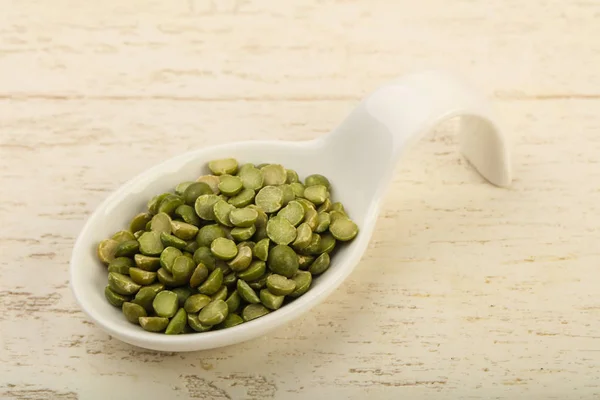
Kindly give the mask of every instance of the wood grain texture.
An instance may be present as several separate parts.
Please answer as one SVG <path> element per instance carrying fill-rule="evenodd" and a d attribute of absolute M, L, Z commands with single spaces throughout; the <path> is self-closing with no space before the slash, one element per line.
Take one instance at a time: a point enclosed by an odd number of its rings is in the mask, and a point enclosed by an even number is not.
<path fill-rule="evenodd" d="M 423 0 L 418 2 L 383 0 L 268 0 L 74 1 L 0 0 L 0 309 L 0 399 L 131 399 L 134 393 L 148 398 L 198 399 L 448 399 L 591 399 L 600 397 L 600 302 L 598 295 L 600 220 L 600 3 L 596 1 L 533 0 Z M 513 143 L 516 182 L 505 191 L 486 185 L 457 153 L 452 123 L 441 127 L 417 147 L 398 168 L 369 249 L 353 274 L 327 301 L 292 323 L 264 337 L 224 349 L 185 354 L 149 352 L 117 341 L 90 323 L 76 305 L 68 286 L 68 262 L 72 245 L 87 216 L 113 189 L 153 164 L 192 148 L 247 138 L 302 140 L 325 134 L 340 121 L 364 94 L 397 75 L 429 67 L 447 67 L 468 76 L 493 102 Z"/>

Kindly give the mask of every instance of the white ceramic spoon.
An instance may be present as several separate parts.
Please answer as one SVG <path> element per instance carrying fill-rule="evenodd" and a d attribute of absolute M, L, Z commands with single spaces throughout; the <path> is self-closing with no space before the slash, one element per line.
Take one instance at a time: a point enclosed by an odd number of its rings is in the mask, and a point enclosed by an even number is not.
<path fill-rule="evenodd" d="M 103 202 L 87 221 L 74 247 L 70 267 L 72 291 L 81 307 L 92 320 L 111 335 L 125 342 L 148 349 L 167 351 L 192 351 L 229 345 L 257 337 L 299 316 L 326 298 L 354 269 L 368 246 L 379 212 L 379 206 L 401 154 L 442 120 L 456 116 L 463 116 L 461 127 L 461 145 L 464 155 L 489 182 L 499 186 L 507 186 L 511 180 L 510 164 L 506 142 L 484 101 L 462 83 L 444 72 L 429 71 L 405 77 L 385 85 L 363 100 L 341 125 L 330 134 L 312 141 L 302 142 L 267 141 L 234 143 L 193 151 L 171 159 L 141 174 L 124 185 Z M 327 272 L 313 281 L 313 285 L 307 293 L 284 307 L 263 317 L 232 328 L 211 332 L 173 336 L 146 332 L 125 320 L 120 310 L 108 304 L 103 295 L 107 280 L 106 268 L 96 259 L 96 248 L 99 241 L 126 227 L 133 215 L 145 209 L 147 199 L 172 188 L 179 182 L 193 179 L 207 173 L 206 165 L 209 160 L 234 156 L 242 163 L 280 163 L 297 171 L 301 177 L 314 173 L 325 174 L 332 183 L 332 195 L 343 202 L 350 216 L 360 226 L 360 233 L 354 240 L 337 251 Z"/>

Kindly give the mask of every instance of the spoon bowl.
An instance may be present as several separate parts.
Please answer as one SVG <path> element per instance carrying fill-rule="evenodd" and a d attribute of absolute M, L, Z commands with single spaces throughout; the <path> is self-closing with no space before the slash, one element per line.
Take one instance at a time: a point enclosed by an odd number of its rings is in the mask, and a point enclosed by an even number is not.
<path fill-rule="evenodd" d="M 460 81 L 444 72 L 430 71 L 405 77 L 382 87 L 363 100 L 340 126 L 324 137 L 304 142 L 257 141 L 234 143 L 192 151 L 170 159 L 148 170 L 126 183 L 106 199 L 89 218 L 75 243 L 70 264 L 70 284 L 76 300 L 87 315 L 109 334 L 127 343 L 148 349 L 164 351 L 193 351 L 230 345 L 257 337 L 300 316 L 332 293 L 354 269 L 368 246 L 379 212 L 379 206 L 398 160 L 407 148 L 441 121 L 458 115 L 464 117 L 461 128 L 461 143 L 463 152 L 479 172 L 492 183 L 499 186 L 507 186 L 511 179 L 506 142 L 485 103 Z M 97 259 L 96 248 L 99 241 L 124 228 L 132 216 L 144 210 L 148 199 L 173 187 L 180 182 L 208 174 L 207 162 L 211 160 L 230 157 L 238 159 L 240 163 L 278 163 L 295 170 L 302 177 L 317 173 L 327 176 L 332 181 L 332 199 L 342 201 L 349 215 L 359 226 L 360 232 L 352 242 L 339 246 L 327 272 L 316 278 L 308 292 L 276 311 L 246 323 L 223 330 L 172 336 L 148 332 L 128 322 L 119 310 L 109 304 L 104 297 L 106 282 L 106 268 Z"/>

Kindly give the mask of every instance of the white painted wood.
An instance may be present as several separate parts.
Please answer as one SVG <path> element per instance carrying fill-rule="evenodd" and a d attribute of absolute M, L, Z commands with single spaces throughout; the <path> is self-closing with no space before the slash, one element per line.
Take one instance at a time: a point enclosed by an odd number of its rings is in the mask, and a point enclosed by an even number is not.
<path fill-rule="evenodd" d="M 598 299 L 600 172 L 600 46 L 600 3 L 537 0 L 332 1 L 303 0 L 279 1 L 69 1 L 0 0 L 0 311 L 0 399 L 129 399 L 140 393 L 149 398 L 261 399 L 470 398 L 590 399 L 600 396 L 600 303 Z M 323 134 L 338 123 L 365 93 L 397 75 L 429 67 L 451 68 L 470 78 L 492 100 L 513 142 L 515 182 L 508 190 L 488 186 L 459 156 L 452 123 L 442 127 L 413 151 L 396 173 L 368 253 L 351 277 L 324 303 L 300 319 L 268 336 L 224 349 L 186 354 L 165 354 L 137 349 L 112 339 L 90 323 L 78 309 L 69 291 L 67 270 L 71 247 L 87 215 L 115 188 L 144 169 L 191 148 L 253 138 L 303 140 Z"/>

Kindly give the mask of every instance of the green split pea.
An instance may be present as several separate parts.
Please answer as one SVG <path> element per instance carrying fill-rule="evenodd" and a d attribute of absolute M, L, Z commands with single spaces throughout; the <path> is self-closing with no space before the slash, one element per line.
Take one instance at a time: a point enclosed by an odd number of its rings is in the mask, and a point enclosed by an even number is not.
<path fill-rule="evenodd" d="M 335 257 L 336 249 L 355 238 L 359 231 L 358 225 L 352 221 L 342 203 L 333 200 L 334 186 L 324 175 L 311 174 L 302 181 L 298 173 L 279 164 L 242 164 L 232 158 L 209 161 L 207 170 L 197 180 L 186 180 L 148 200 L 146 210 L 141 210 L 124 225 L 129 227 L 98 243 L 97 258 L 107 266 L 107 283 L 103 291 L 108 303 L 119 308 L 126 320 L 149 332 L 176 335 L 232 328 L 275 312 L 311 289 L 313 279 L 327 272 Z"/>

